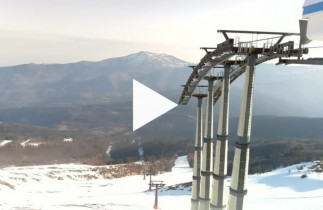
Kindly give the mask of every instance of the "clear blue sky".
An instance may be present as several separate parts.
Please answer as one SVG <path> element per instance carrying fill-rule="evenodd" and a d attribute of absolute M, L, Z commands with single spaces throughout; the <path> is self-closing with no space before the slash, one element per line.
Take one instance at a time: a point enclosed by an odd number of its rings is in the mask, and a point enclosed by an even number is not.
<path fill-rule="evenodd" d="M 85 60 L 97 61 L 111 57 L 121 56 L 141 51 L 147 51 L 171 54 L 191 62 L 198 62 L 203 53 L 198 47 L 205 46 L 213 46 L 222 41 L 222 37 L 216 33 L 218 29 L 235 29 L 298 32 L 298 20 L 302 15 L 303 0 L 228 0 L 224 1 L 218 0 L 129 0 L 0 0 L 0 66 L 12 65 L 26 63 L 64 63 Z"/>

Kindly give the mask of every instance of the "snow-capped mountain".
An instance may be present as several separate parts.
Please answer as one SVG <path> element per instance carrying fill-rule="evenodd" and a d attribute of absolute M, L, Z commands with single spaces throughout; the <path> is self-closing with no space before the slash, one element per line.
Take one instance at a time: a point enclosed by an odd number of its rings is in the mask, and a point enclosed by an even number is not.
<path fill-rule="evenodd" d="M 112 131 L 116 122 L 120 127 L 130 128 L 132 111 L 132 80 L 135 79 L 177 103 L 183 89 L 181 85 L 185 84 L 187 79 L 191 73 L 191 69 L 187 67 L 189 63 L 170 55 L 147 52 L 139 52 L 127 56 L 108 59 L 96 62 L 89 62 L 85 61 L 67 64 L 30 64 L 0 68 L 0 121 L 12 123 L 22 123 L 52 127 L 56 127 L 62 124 L 67 124 L 74 129 L 82 129 L 102 127 L 102 123 L 97 121 L 98 117 L 104 122 L 108 122 Z M 321 79 L 323 75 L 320 67 L 296 66 L 277 66 L 264 64 L 257 67 L 254 96 L 254 115 L 298 116 L 313 117 L 323 117 L 323 110 L 320 106 L 323 102 L 323 98 L 318 96 L 322 87 Z M 243 76 L 232 83 L 230 95 L 230 116 L 239 116 L 242 94 Z M 195 115 L 195 102 L 193 98 L 188 105 L 194 107 L 190 110 L 183 106 L 172 113 L 179 113 L 182 117 L 174 116 L 173 122 L 186 122 L 185 116 Z M 107 117 L 101 113 L 107 113 L 107 109 L 112 114 Z M 169 127 L 168 118 L 166 124 L 157 127 Z M 88 108 L 93 105 L 100 105 L 100 107 Z M 78 117 L 87 114 L 82 120 Z M 213 73 L 221 70 L 215 68 Z M 74 107 L 79 107 L 79 113 Z M 206 91 L 202 88 L 197 91 Z M 55 113 L 53 107 L 57 108 Z M 124 122 L 129 123 L 124 126 Z M 181 112 L 183 110 L 188 113 Z"/>
<path fill-rule="evenodd" d="M 96 62 L 89 62 L 85 61 L 67 64 L 30 64 L 8 67 L 0 67 L 0 106 L 2 108 L 32 106 L 50 106 L 72 104 L 86 104 L 115 102 L 119 101 L 118 96 L 126 96 L 131 98 L 132 86 L 132 79 L 134 78 L 158 91 L 170 91 L 176 89 L 180 90 L 182 85 L 191 71 L 187 71 L 189 63 L 170 55 L 145 52 L 137 53 L 122 57 L 112 58 Z"/>
<path fill-rule="evenodd" d="M 123 58 L 130 64 L 136 65 L 153 65 L 168 68 L 186 68 L 190 63 L 167 54 L 158 54 L 150 52 L 144 51 L 141 52 L 129 55 Z"/>
<path fill-rule="evenodd" d="M 127 56 L 112 58 L 96 62 L 89 62 L 85 61 L 67 64 L 30 64 L 8 67 L 0 67 L 0 109 L 20 107 L 80 105 L 107 103 L 117 103 L 121 100 L 131 100 L 132 86 L 132 79 L 135 79 L 160 93 L 177 101 L 180 96 L 182 89 L 181 85 L 185 84 L 191 72 L 189 67 L 190 63 L 170 55 L 147 52 L 139 52 Z M 323 75 L 322 67 L 294 66 L 277 66 L 265 64 L 257 66 L 255 85 L 254 110 L 256 115 L 312 116 L 311 117 L 323 116 L 323 112 L 319 105 L 323 103 L 322 98 L 317 96 L 322 88 L 321 79 Z M 231 99 L 231 104 L 240 106 L 243 76 L 232 84 Z M 239 112 L 239 107 L 234 107 L 233 112 L 236 116 Z M 294 103 L 297 97 L 298 102 Z"/>

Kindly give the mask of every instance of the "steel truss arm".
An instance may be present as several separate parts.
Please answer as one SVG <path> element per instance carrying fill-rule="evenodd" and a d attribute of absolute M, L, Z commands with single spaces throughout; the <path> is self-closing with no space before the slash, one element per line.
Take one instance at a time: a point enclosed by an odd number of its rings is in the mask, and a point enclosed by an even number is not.
<path fill-rule="evenodd" d="M 213 67 L 223 62 L 233 56 L 233 53 L 227 53 L 229 54 L 225 54 L 213 60 L 206 63 L 205 63 L 204 67 L 198 70 L 195 68 L 192 73 L 184 88 L 184 90 L 180 99 L 179 104 L 186 105 L 193 94 L 193 93 L 202 79 L 206 76 Z"/>
<path fill-rule="evenodd" d="M 231 67 L 230 76 L 230 84 L 232 83 L 245 72 L 246 64 L 246 62 L 242 62 L 245 63 L 237 67 Z M 214 94 L 214 105 L 220 97 L 222 93 L 222 81 L 218 81 L 213 90 Z M 273 55 L 269 56 L 263 56 L 259 58 L 256 59 L 256 65 L 258 65 L 269 60 L 271 60 L 279 57 L 279 55 Z M 247 58 L 244 60 L 248 60 L 248 56 Z"/>
<path fill-rule="evenodd" d="M 179 102 L 180 105 L 187 105 L 196 88 L 197 88 L 200 82 L 209 72 L 213 68 L 218 65 L 232 65 L 231 77 L 231 83 L 242 74 L 244 73 L 247 59 L 251 54 L 257 54 L 258 56 L 256 61 L 256 65 L 275 58 L 294 57 L 298 57 L 309 52 L 307 48 L 301 48 L 295 49 L 293 40 L 283 43 L 281 43 L 286 36 L 299 35 L 299 33 L 272 32 L 256 31 L 245 31 L 223 30 L 218 30 L 218 32 L 222 33 L 226 40 L 215 47 L 217 48 L 202 47 L 206 51 L 206 55 L 201 60 L 197 66 L 192 66 L 193 70 L 185 85 L 181 96 Z M 234 45 L 234 40 L 229 38 L 228 33 L 239 33 L 275 35 L 278 35 L 279 40 L 273 45 L 269 46 L 264 45 L 264 48 L 256 48 L 252 46 L 239 46 L 243 42 L 237 43 L 238 47 Z M 214 98 L 214 104 L 221 95 L 222 81 L 218 80 L 213 88 Z M 247 56 L 242 60 L 231 60 L 229 59 L 235 55 L 240 56 Z M 322 61 L 312 60 L 310 64 L 315 63 L 320 66 Z M 292 62 L 291 60 L 287 60 L 284 64 L 288 64 Z M 303 62 L 302 64 L 308 64 Z"/>

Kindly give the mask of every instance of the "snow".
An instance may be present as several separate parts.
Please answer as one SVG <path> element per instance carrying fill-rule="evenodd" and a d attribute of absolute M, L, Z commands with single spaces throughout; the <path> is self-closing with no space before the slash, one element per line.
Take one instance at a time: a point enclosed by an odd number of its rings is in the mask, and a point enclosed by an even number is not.
<path fill-rule="evenodd" d="M 323 197 L 323 174 L 315 173 L 308 173 L 307 168 L 313 164 L 311 163 L 303 163 L 304 169 L 302 170 L 298 170 L 298 165 L 294 165 L 289 167 L 276 170 L 272 172 L 260 175 L 252 175 L 247 178 L 249 179 L 248 186 L 248 195 L 246 198 L 246 209 L 256 209 L 257 206 L 261 206 L 262 210 L 275 208 L 286 209 L 300 210 L 311 209 L 323 209 L 323 204 L 321 201 Z M 307 174 L 307 178 L 301 178 L 302 174 Z"/>
<path fill-rule="evenodd" d="M 31 142 L 32 140 L 31 139 L 27 139 L 27 140 L 19 144 L 23 147 L 29 146 L 33 147 L 37 147 L 43 144 L 44 143 L 38 142 Z"/>
<path fill-rule="evenodd" d="M 20 145 L 23 147 L 25 147 L 27 143 L 31 141 L 31 139 L 27 139 L 27 140 L 21 143 Z"/>
<path fill-rule="evenodd" d="M 148 63 L 153 64 L 159 66 L 171 68 L 182 68 L 185 67 L 186 69 L 189 64 L 188 62 L 181 60 L 173 56 L 165 54 L 159 54 L 143 51 L 138 53 L 137 53 L 126 56 L 127 61 L 133 63 L 131 64 L 135 65 L 143 63 Z"/>
<path fill-rule="evenodd" d="M 73 138 L 64 138 L 63 141 L 66 142 L 73 142 Z"/>
<path fill-rule="evenodd" d="M 12 143 L 12 140 L 2 140 L 0 143 L 0 147 L 2 147 L 6 145 L 7 144 Z"/>
<path fill-rule="evenodd" d="M 111 157 L 112 144 L 111 146 L 110 144 L 106 152 L 106 156 Z"/>
<path fill-rule="evenodd" d="M 21 167 L 8 167 L 0 170 L 0 209 L 81 209 L 86 208 L 97 209 L 122 210 L 126 209 L 135 210 L 140 210 L 153 209 L 154 199 L 154 191 L 148 192 L 149 177 L 143 180 L 143 175 L 131 176 L 115 179 L 105 179 L 103 174 L 98 173 L 97 168 L 110 168 L 116 166 L 91 166 L 75 164 L 65 164 L 63 165 L 56 165 Z M 276 170 L 268 173 L 257 175 L 250 175 L 248 179 L 248 192 L 245 209 L 251 210 L 261 209 L 263 210 L 277 208 L 282 209 L 312 209 L 323 209 L 323 203 L 321 202 L 323 195 L 323 174 L 308 171 L 308 167 L 314 163 L 302 163 L 303 169 L 299 170 L 301 165 L 296 165 Z M 175 162 L 172 172 L 162 174 L 152 177 L 152 180 L 162 181 L 167 185 L 159 193 L 159 209 L 190 209 L 191 192 L 189 187 L 179 187 L 174 190 L 166 189 L 167 187 L 183 183 L 190 182 L 192 178 L 192 171 L 187 162 L 186 156 L 178 158 Z M 307 178 L 301 178 L 302 174 L 307 174 Z"/>

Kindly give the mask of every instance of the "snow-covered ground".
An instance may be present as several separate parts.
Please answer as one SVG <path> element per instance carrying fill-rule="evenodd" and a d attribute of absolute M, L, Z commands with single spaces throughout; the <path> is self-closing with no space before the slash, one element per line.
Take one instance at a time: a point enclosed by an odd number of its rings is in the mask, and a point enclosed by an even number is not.
<path fill-rule="evenodd" d="M 106 179 L 104 174 L 99 173 L 98 167 L 73 164 L 66 165 L 37 166 L 29 167 L 11 167 L 0 169 L 0 209 L 99 209 L 124 210 L 129 209 L 138 210 L 153 209 L 154 199 L 154 192 L 147 191 L 148 189 L 149 178 L 143 181 L 143 176 L 132 176 L 115 179 Z M 248 188 L 248 192 L 245 209 L 249 210 L 268 209 L 291 209 L 295 210 L 314 209 L 323 209 L 323 174 L 313 173 L 307 174 L 307 178 L 300 177 L 307 172 L 307 168 L 312 163 L 306 163 L 304 169 L 299 171 L 296 165 L 285 168 L 279 169 L 269 173 L 249 176 Z M 160 190 L 159 205 L 160 209 L 172 209 L 181 210 L 190 209 L 190 193 L 189 188 L 174 190 Z M 172 172 L 159 175 L 152 178 L 154 180 L 164 181 L 166 186 L 170 186 L 191 181 L 192 173 L 192 169 L 189 168 L 186 157 L 179 157 L 176 161 Z"/>
<path fill-rule="evenodd" d="M 282 168 L 265 174 L 257 175 L 252 175 L 248 177 L 248 194 L 246 198 L 246 209 L 263 209 L 261 210 L 271 209 L 298 210 L 318 210 L 323 209 L 323 173 L 308 173 L 308 167 L 314 164 L 312 163 L 305 163 Z M 307 174 L 307 178 L 301 178 L 303 174 Z M 304 166 L 302 170 L 298 170 L 299 166 Z"/>
<path fill-rule="evenodd" d="M 12 140 L 4 140 L 0 141 L 0 147 L 2 147 L 6 145 L 7 144 L 12 143 Z"/>

